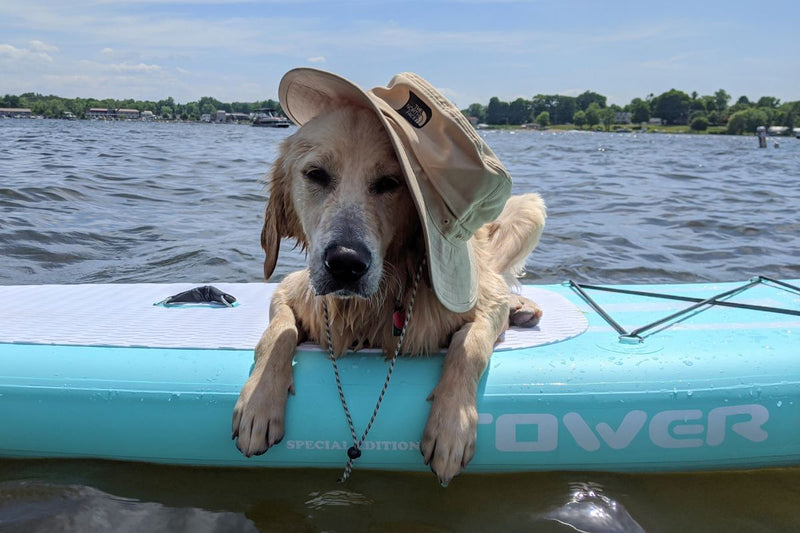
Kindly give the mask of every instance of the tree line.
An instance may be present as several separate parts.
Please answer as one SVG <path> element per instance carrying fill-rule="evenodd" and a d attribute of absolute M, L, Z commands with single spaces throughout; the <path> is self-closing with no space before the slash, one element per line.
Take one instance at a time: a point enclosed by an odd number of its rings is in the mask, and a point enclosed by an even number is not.
<path fill-rule="evenodd" d="M 679 90 L 672 89 L 659 95 L 650 94 L 645 98 L 635 98 L 626 106 L 608 105 L 606 97 L 588 90 L 576 97 L 561 95 L 550 95 L 538 94 L 531 99 L 519 98 L 511 102 L 505 102 L 493 96 L 487 106 L 476 102 L 461 112 L 487 125 L 519 125 L 536 123 L 542 126 L 571 124 L 579 128 L 586 126 L 593 128 L 601 124 L 608 131 L 616 124 L 629 122 L 635 124 L 645 123 L 657 117 L 663 125 L 688 125 L 694 130 L 703 131 L 712 126 L 724 126 L 730 134 L 753 133 L 757 126 L 784 126 L 790 129 L 800 126 L 800 101 L 781 103 L 777 97 L 765 96 L 753 102 L 744 95 L 731 105 L 731 97 L 723 88 L 710 95 L 700 95 L 696 92 L 689 94 Z"/>
<path fill-rule="evenodd" d="M 198 100 L 183 104 L 175 102 L 172 97 L 157 101 L 144 101 L 129 99 L 119 100 L 113 99 L 67 98 L 51 95 L 47 96 L 35 93 L 25 93 L 17 96 L 6 94 L 0 101 L 0 107 L 13 108 L 29 108 L 34 115 L 39 115 L 49 118 L 62 118 L 69 112 L 79 118 L 85 118 L 86 112 L 93 108 L 122 109 L 135 109 L 141 112 L 148 111 L 163 119 L 199 120 L 203 114 L 211 114 L 219 110 L 231 113 L 235 112 L 248 114 L 260 108 L 280 109 L 279 103 L 271 99 L 253 102 L 222 102 L 212 97 L 203 97 Z"/>
<path fill-rule="evenodd" d="M 688 94 L 682 91 L 672 89 L 657 96 L 650 94 L 644 98 L 635 98 L 626 106 L 608 105 L 606 96 L 588 90 L 577 96 L 538 94 L 531 99 L 518 98 L 510 103 L 493 96 L 487 106 L 476 102 L 461 112 L 489 125 L 518 125 L 536 123 L 542 126 L 571 124 L 579 128 L 603 126 L 607 131 L 620 121 L 621 113 L 630 113 L 630 122 L 636 124 L 648 122 L 652 118 L 657 118 L 665 125 L 684 124 L 699 132 L 705 130 L 710 126 L 723 126 L 731 134 L 752 133 L 757 126 L 784 126 L 792 129 L 800 126 L 800 101 L 781 103 L 777 97 L 765 96 L 753 102 L 744 95 L 731 105 L 731 97 L 723 88 L 710 95 Z M 150 111 L 157 117 L 164 119 L 199 120 L 202 114 L 211 114 L 219 110 L 249 114 L 260 108 L 272 108 L 280 111 L 280 103 L 271 99 L 253 102 L 222 102 L 212 97 L 206 97 L 184 104 L 178 103 L 171 97 L 157 101 L 123 99 L 64 98 L 60 96 L 25 93 L 17 96 L 6 94 L 0 101 L 0 107 L 29 108 L 33 114 L 58 119 L 69 113 L 82 119 L 90 108 L 123 108 Z"/>

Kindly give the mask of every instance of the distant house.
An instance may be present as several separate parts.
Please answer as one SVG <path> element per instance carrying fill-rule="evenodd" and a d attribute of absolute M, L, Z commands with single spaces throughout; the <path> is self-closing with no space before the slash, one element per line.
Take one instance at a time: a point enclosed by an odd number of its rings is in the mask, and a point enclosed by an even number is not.
<path fill-rule="evenodd" d="M 141 119 L 144 121 L 151 121 L 155 120 L 155 116 L 153 112 L 148 110 L 146 110 L 141 113 Z"/>
<path fill-rule="evenodd" d="M 227 115 L 226 111 L 222 110 L 217 110 L 213 116 L 213 121 L 216 123 L 225 123 Z"/>
<path fill-rule="evenodd" d="M 32 114 L 31 110 L 27 108 L 0 108 L 0 116 L 4 117 L 15 118 L 31 118 Z"/>
<path fill-rule="evenodd" d="M 632 112 L 616 112 L 614 122 L 616 124 L 630 124 L 631 122 Z"/>
<path fill-rule="evenodd" d="M 133 109 L 125 109 L 121 108 L 116 110 L 115 117 L 121 119 L 134 120 L 139 119 L 140 115 L 139 110 Z"/>
<path fill-rule="evenodd" d="M 85 112 L 85 117 L 88 119 L 103 119 L 110 118 L 109 112 L 109 108 L 91 108 Z"/>
<path fill-rule="evenodd" d="M 139 110 L 121 108 L 117 109 L 109 108 L 91 108 L 85 112 L 85 117 L 88 119 L 99 119 L 114 120 L 119 119 L 132 120 L 136 120 L 140 118 L 140 114 Z"/>
<path fill-rule="evenodd" d="M 234 123 L 251 122 L 250 114 L 243 113 L 234 112 L 226 115 L 227 122 L 236 122 Z"/>

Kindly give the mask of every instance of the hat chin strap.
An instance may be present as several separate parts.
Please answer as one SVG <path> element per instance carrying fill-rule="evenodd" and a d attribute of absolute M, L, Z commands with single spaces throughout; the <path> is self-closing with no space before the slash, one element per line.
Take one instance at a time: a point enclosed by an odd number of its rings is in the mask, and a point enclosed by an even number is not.
<path fill-rule="evenodd" d="M 400 309 L 396 308 L 393 314 L 393 332 L 398 327 L 398 319 L 402 320 L 399 332 L 394 334 L 399 338 L 387 372 L 386 378 L 371 417 L 359 440 L 357 436 L 353 421 L 345 397 L 333 348 L 327 300 L 323 298 L 323 305 L 328 348 L 334 371 L 339 395 L 351 434 L 353 445 L 347 451 L 348 459 L 343 474 L 338 481 L 343 484 L 351 474 L 354 460 L 361 456 L 361 447 L 376 418 L 389 384 L 397 358 L 400 354 L 404 337 L 413 312 L 414 303 L 422 272 L 427 259 L 423 256 L 415 277 L 408 309 L 405 313 Z"/>

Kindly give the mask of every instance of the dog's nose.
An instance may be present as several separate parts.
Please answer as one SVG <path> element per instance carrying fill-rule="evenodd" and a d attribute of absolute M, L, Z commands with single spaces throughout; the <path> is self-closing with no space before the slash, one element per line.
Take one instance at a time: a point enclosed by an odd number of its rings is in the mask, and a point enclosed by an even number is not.
<path fill-rule="evenodd" d="M 325 250 L 324 257 L 324 264 L 326 269 L 338 280 L 345 282 L 352 282 L 361 278 L 367 271 L 371 265 L 370 255 L 367 249 L 363 246 L 355 245 L 353 247 L 338 245 L 332 245 Z"/>

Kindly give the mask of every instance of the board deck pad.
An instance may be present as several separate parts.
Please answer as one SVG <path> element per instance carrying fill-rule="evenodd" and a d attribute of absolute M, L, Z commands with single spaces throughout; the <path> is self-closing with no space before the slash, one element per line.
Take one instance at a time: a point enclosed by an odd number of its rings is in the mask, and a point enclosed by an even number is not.
<path fill-rule="evenodd" d="M 0 308 L 0 343 L 203 349 L 253 349 L 268 323 L 269 302 L 277 285 L 262 283 L 219 283 L 214 286 L 238 299 L 236 307 L 228 307 L 193 304 L 168 307 L 153 305 L 169 296 L 203 284 L 113 284 L 0 286 L 0 300 L 7 303 Z M 522 293 L 536 302 L 543 309 L 544 315 L 538 326 L 533 328 L 511 328 L 495 350 L 508 350 L 549 344 L 577 336 L 587 329 L 588 321 L 577 307 L 559 294 L 540 288 L 524 285 Z M 306 350 L 320 349 L 316 344 L 306 343 L 300 347 Z"/>

